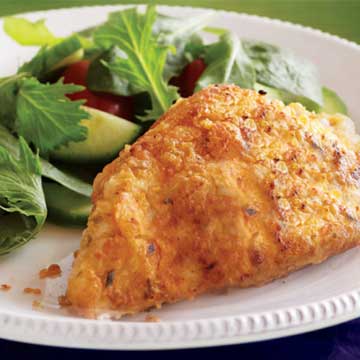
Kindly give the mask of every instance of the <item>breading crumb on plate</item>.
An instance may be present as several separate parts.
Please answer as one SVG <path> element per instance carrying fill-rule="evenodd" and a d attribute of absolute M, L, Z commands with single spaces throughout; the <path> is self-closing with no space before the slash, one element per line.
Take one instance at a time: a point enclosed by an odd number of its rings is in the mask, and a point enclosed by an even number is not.
<path fill-rule="evenodd" d="M 42 303 L 40 301 L 36 300 L 35 299 L 32 303 L 32 307 L 34 310 L 38 310 L 43 308 L 44 307 Z"/>
<path fill-rule="evenodd" d="M 25 294 L 40 295 L 42 294 L 42 290 L 38 288 L 34 288 L 26 287 L 25 289 L 24 287 L 23 293 Z"/>
<path fill-rule="evenodd" d="M 39 274 L 39 278 L 42 279 L 49 278 L 53 278 L 61 276 L 62 270 L 61 272 L 61 267 L 57 264 L 51 264 L 49 267 L 44 269 L 40 270 Z"/>
<path fill-rule="evenodd" d="M 0 286 L 0 290 L 3 291 L 10 291 L 12 287 L 11 285 L 7 284 L 1 284 Z"/>

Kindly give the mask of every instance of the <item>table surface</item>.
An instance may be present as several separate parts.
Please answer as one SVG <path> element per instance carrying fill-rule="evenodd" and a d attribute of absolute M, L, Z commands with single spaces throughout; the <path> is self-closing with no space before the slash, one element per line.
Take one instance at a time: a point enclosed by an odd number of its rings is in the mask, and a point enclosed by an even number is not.
<path fill-rule="evenodd" d="M 216 0 L 170 0 L 166 1 L 150 1 L 157 4 L 198 6 L 237 11 L 277 18 L 317 28 L 360 43 L 360 0 Z M 266 359 L 270 357 L 276 359 L 316 359 L 345 360 L 360 359 L 360 320 L 355 320 L 344 324 L 311 333 L 275 340 L 252 344 L 205 349 L 185 350 L 177 351 L 175 355 L 184 356 L 216 356 L 239 355 L 244 359 Z M 100 355 L 98 351 L 64 349 L 36 346 L 0 340 L 0 346 L 1 358 L 4 359 L 11 355 L 17 355 L 26 357 L 30 359 L 48 359 L 51 355 L 52 360 L 61 359 L 68 357 L 86 356 L 87 360 L 94 359 L 106 355 L 106 359 L 114 359 L 119 357 L 119 352 L 102 352 Z M 131 3 L 144 3 L 147 1 L 91 0 L 0 0 L 0 16 L 32 11 L 74 6 Z M 146 356 L 160 359 L 170 356 L 168 351 L 147 352 Z M 129 352 L 122 352 L 121 356 L 129 355 Z"/>

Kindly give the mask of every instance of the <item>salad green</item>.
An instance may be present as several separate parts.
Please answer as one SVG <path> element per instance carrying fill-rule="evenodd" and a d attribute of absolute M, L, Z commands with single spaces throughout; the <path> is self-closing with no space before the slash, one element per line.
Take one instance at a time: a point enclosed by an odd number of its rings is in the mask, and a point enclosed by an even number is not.
<path fill-rule="evenodd" d="M 4 31 L 22 46 L 39 46 L 39 50 L 32 59 L 20 66 L 16 74 L 0 79 L 0 256 L 26 243 L 39 232 L 48 215 L 64 223 L 84 225 L 90 210 L 91 180 L 105 163 L 112 160 L 124 146 L 135 140 L 182 95 L 189 94 L 215 83 L 232 83 L 245 88 L 267 91 L 267 96 L 286 102 L 300 102 L 310 111 L 347 114 L 346 105 L 335 92 L 322 86 L 316 69 L 310 62 L 274 45 L 239 37 L 226 29 L 212 28 L 213 11 L 184 19 L 157 13 L 155 6 L 148 6 L 145 12 L 141 12 L 135 7 L 112 13 L 105 23 L 65 37 L 58 37 L 47 28 L 44 20 L 33 22 L 20 18 L 9 17 L 4 20 Z M 208 33 L 216 40 L 208 42 Z M 90 177 L 82 176 L 81 172 L 90 173 Z M 74 164 L 82 165 L 74 172 Z"/>
<path fill-rule="evenodd" d="M 281 49 L 275 46 L 256 41 L 245 40 L 244 43 L 244 49 L 251 59 L 256 73 L 257 82 L 275 89 L 280 90 L 280 99 L 286 102 L 302 102 L 307 99 L 306 103 L 307 107 L 312 102 L 313 104 L 309 110 L 318 110 L 317 106 L 321 106 L 323 102 L 321 86 L 318 79 L 317 71 L 314 65 L 306 60 L 298 57 L 287 50 Z"/>
<path fill-rule="evenodd" d="M 168 52 L 163 75 L 164 79 L 168 81 L 173 76 L 177 76 L 188 63 L 204 54 L 204 46 L 203 41 L 199 33 L 214 17 L 214 12 L 208 12 L 196 17 L 191 17 L 186 19 L 167 16 L 160 14 L 159 13 L 152 28 L 153 35 L 158 36 L 158 43 L 171 46 L 176 50 Z"/>
<path fill-rule="evenodd" d="M 6 148 L 0 146 L 0 187 L 1 191 L 0 200 L 0 210 L 1 214 L 0 221 L 1 225 L 0 230 L 0 255 L 6 254 L 29 241 L 34 236 L 38 233 L 45 221 L 47 214 L 47 210 L 41 182 L 41 166 L 38 154 L 34 155 L 24 139 L 19 137 L 19 158 L 15 158 Z"/>
<path fill-rule="evenodd" d="M 151 98 L 152 108 L 148 110 L 146 115 L 142 117 L 142 120 L 151 120 L 156 119 L 162 115 L 172 104 L 178 97 L 176 87 L 168 85 L 163 77 L 164 68 L 168 52 L 175 50 L 169 46 L 160 44 L 152 32 L 152 28 L 156 18 L 156 11 L 154 7 L 148 7 L 146 14 L 140 14 L 135 7 L 111 14 L 107 23 L 101 26 L 95 31 L 94 36 L 95 43 L 100 47 L 107 48 L 116 45 L 122 50 L 121 55 L 116 57 L 112 63 L 106 63 L 110 70 L 120 77 L 128 81 L 134 93 L 147 92 Z"/>
<path fill-rule="evenodd" d="M 54 84 L 44 84 L 40 82 L 35 78 L 28 77 L 24 72 L 10 77 L 0 80 L 0 106 L 4 106 L 0 112 L 0 123 L 19 135 L 23 136 L 28 142 L 33 144 L 40 150 L 41 154 L 46 154 L 51 150 L 70 141 L 78 141 L 86 139 L 87 128 L 79 124 L 81 120 L 88 118 L 88 113 L 81 109 L 80 106 L 84 101 L 71 102 L 65 96 L 65 94 L 75 92 L 83 88 L 76 85 L 64 84 L 60 81 Z"/>
<path fill-rule="evenodd" d="M 42 46 L 52 44 L 58 41 L 58 38 L 54 36 L 51 32 L 47 27 L 44 20 L 42 19 L 32 23 L 28 20 L 23 18 L 9 17 L 4 19 L 4 30 L 6 33 L 20 44 L 26 46 Z"/>
<path fill-rule="evenodd" d="M 84 101 L 66 101 L 65 94 L 73 93 L 82 88 L 76 85 L 63 84 L 61 81 L 54 84 L 43 84 L 33 78 L 29 78 L 24 80 L 20 86 L 17 94 L 15 123 L 12 129 L 25 138 L 28 142 L 33 144 L 39 149 L 41 154 L 45 154 L 61 145 L 66 144 L 70 141 L 78 141 L 85 140 L 87 136 L 87 128 L 79 123 L 82 120 L 88 118 L 88 113 L 79 107 Z"/>
<path fill-rule="evenodd" d="M 132 90 L 130 82 L 126 79 L 111 71 L 107 65 L 113 65 L 116 59 L 122 55 L 122 51 L 116 46 L 113 46 L 108 49 L 102 52 L 94 58 L 90 64 L 89 69 L 87 75 L 87 85 L 90 90 L 94 91 L 112 93 L 110 94 L 118 95 L 129 96 L 134 94 Z"/>
<path fill-rule="evenodd" d="M 206 49 L 204 57 L 205 63 L 209 65 L 207 67 L 199 79 L 197 85 L 197 90 L 206 87 L 211 84 L 218 83 L 236 84 L 244 88 L 254 88 L 256 77 L 255 70 L 250 59 L 244 50 L 242 42 L 235 34 L 230 33 L 226 33 L 220 36 L 219 41 L 208 46 Z"/>
<path fill-rule="evenodd" d="M 68 189 L 85 196 L 90 197 L 92 190 L 92 186 L 79 178 L 74 176 L 68 172 L 60 169 L 46 160 L 40 157 L 41 168 L 41 172 L 42 176 L 59 184 Z M 0 125 L 0 146 L 4 147 L 9 153 L 16 158 L 20 157 L 19 156 L 19 139 L 12 135 L 9 130 L 4 127 Z"/>

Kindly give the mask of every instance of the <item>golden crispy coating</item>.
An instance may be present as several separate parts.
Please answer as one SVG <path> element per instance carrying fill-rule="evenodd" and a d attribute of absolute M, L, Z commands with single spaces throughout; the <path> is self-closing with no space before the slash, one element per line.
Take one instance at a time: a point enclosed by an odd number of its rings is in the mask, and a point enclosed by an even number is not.
<path fill-rule="evenodd" d="M 206 291 L 235 286 L 244 287 L 263 284 L 309 264 L 318 263 L 330 256 L 359 244 L 360 238 L 359 206 L 360 202 L 360 169 L 358 136 L 348 133 L 354 130 L 346 117 L 309 113 L 299 104 L 284 105 L 278 101 L 272 101 L 255 92 L 228 85 L 210 87 L 185 100 L 178 101 L 147 133 L 126 149 L 98 175 L 94 183 L 93 208 L 69 281 L 67 296 L 77 313 L 91 318 L 113 309 L 117 314 L 134 313 L 155 306 L 191 298 Z"/>

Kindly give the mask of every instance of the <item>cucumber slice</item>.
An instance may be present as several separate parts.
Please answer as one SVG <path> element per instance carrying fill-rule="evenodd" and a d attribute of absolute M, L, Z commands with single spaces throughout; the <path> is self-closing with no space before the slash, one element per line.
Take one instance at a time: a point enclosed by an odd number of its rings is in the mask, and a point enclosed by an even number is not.
<path fill-rule="evenodd" d="M 347 108 L 345 104 L 341 98 L 332 90 L 328 88 L 324 87 L 323 88 L 322 90 L 323 94 L 323 100 L 324 104 L 321 110 L 323 112 L 330 114 L 340 113 L 346 115 L 348 114 Z"/>
<path fill-rule="evenodd" d="M 48 218 L 53 222 L 61 225 L 78 226 L 85 226 L 92 206 L 90 198 L 74 192 L 56 183 L 50 183 L 44 182 L 43 186 L 46 202 L 48 209 Z"/>
<path fill-rule="evenodd" d="M 83 120 L 81 124 L 88 128 L 88 135 L 87 139 L 81 142 L 72 142 L 54 151 L 51 155 L 54 158 L 65 162 L 80 163 L 103 163 L 108 162 L 115 158 L 119 152 L 125 145 L 133 142 L 138 136 L 141 130 L 140 126 L 124 119 L 102 111 L 88 107 L 84 107 L 86 111 L 90 113 L 90 119 Z"/>
<path fill-rule="evenodd" d="M 82 49 L 79 49 L 73 53 L 67 56 L 54 65 L 50 70 L 51 71 L 53 71 L 67 66 L 75 63 L 83 59 L 84 55 L 84 49 L 80 48 Z"/>

